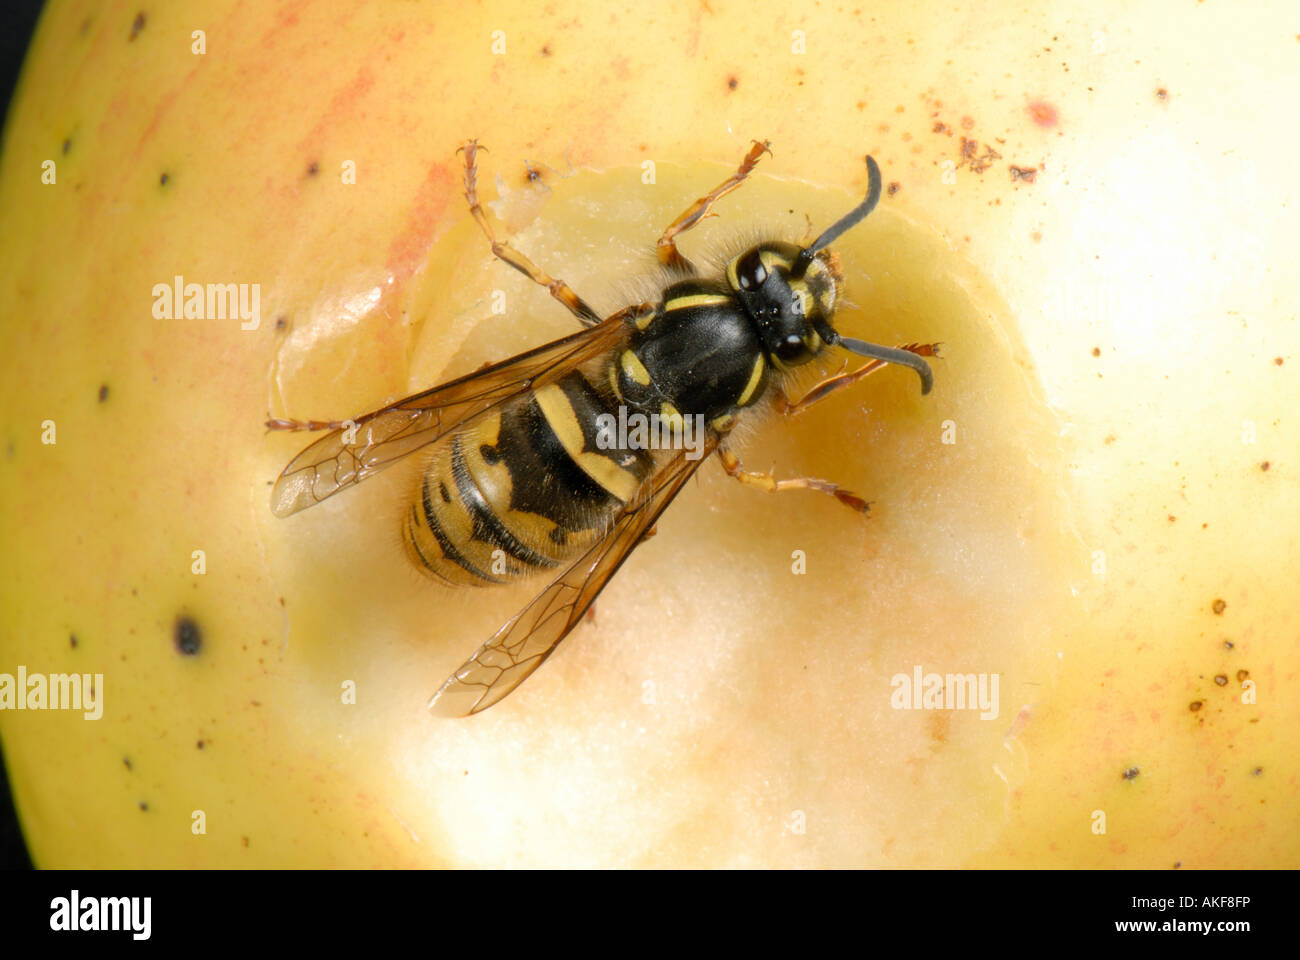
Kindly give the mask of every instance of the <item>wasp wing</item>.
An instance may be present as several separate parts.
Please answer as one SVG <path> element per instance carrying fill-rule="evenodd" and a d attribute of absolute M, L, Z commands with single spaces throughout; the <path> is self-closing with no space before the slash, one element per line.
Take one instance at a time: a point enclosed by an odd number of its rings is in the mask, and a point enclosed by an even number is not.
<path fill-rule="evenodd" d="M 429 710 L 441 716 L 465 716 L 483 711 L 508 695 L 546 660 L 584 615 L 604 587 L 716 445 L 712 438 L 697 458 L 689 458 L 685 450 L 678 453 L 644 484 L 636 499 L 630 502 L 611 525 L 610 530 L 475 652 L 443 685 L 429 702 Z"/>
<path fill-rule="evenodd" d="M 314 505 L 432 443 L 469 418 L 522 393 L 558 379 L 586 361 L 614 349 L 627 335 L 627 311 L 621 311 L 597 325 L 396 402 L 357 419 L 352 426 L 336 429 L 307 446 L 286 467 L 274 485 L 271 496 L 271 510 L 282 518 Z"/>

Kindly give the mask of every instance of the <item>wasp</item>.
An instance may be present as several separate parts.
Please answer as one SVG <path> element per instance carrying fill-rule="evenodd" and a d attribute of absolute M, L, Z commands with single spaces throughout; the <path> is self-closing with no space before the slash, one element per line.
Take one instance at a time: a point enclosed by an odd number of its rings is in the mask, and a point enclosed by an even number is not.
<path fill-rule="evenodd" d="M 422 453 L 426 464 L 403 522 L 403 539 L 411 560 L 423 572 L 453 585 L 502 583 L 549 569 L 554 578 L 447 679 L 428 704 L 439 715 L 462 716 L 485 710 L 513 691 L 555 651 L 637 545 L 654 533 L 656 521 L 704 461 L 714 453 L 729 476 L 766 491 L 817 490 L 864 514 L 870 504 L 830 481 L 748 472 L 726 442 L 735 424 L 762 400 L 779 397 L 787 414 L 797 412 L 891 363 L 910 368 L 920 376 L 922 395 L 930 391 L 934 377 L 924 357 L 937 355 L 936 343 L 889 348 L 842 336 L 831 324 L 845 281 L 830 244 L 873 212 L 881 196 L 882 173 L 869 155 L 867 197 L 807 246 L 781 241 L 760 242 L 731 259 L 720 276 L 705 276 L 677 250 L 676 238 L 703 220 L 716 201 L 742 184 L 770 146 L 756 140 L 736 171 L 672 222 L 657 240 L 657 256 L 669 281 L 655 301 L 636 303 L 603 318 L 570 287 L 497 238 L 477 197 L 477 140 L 463 144 L 465 201 L 496 257 L 542 286 L 574 315 L 583 329 L 347 422 L 270 420 L 268 427 L 329 431 L 290 461 L 272 488 L 271 510 L 282 518 L 314 505 L 404 459 Z M 791 372 L 834 347 L 870 361 L 822 380 L 796 401 L 784 393 Z M 632 420 L 649 429 L 621 429 Z"/>

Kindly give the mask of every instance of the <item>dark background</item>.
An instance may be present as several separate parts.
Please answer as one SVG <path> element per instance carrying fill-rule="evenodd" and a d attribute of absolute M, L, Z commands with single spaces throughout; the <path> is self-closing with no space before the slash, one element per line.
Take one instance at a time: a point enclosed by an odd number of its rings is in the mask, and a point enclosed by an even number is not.
<path fill-rule="evenodd" d="M 0 90 L 3 94 L 4 115 L 7 120 L 10 101 L 20 70 L 23 58 L 44 0 L 4 0 L 3 27 L 0 31 Z M 18 824 L 3 759 L 3 743 L 0 741 L 0 869 L 10 870 L 32 867 Z"/>

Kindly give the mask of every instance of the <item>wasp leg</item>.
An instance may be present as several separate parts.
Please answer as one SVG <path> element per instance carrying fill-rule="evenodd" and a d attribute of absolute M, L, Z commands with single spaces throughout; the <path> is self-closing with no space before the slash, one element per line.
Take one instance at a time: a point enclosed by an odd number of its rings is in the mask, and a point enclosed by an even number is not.
<path fill-rule="evenodd" d="M 293 431 L 319 431 L 340 429 L 348 425 L 349 421 L 325 421 L 272 418 L 264 422 L 268 430 Z"/>
<path fill-rule="evenodd" d="M 698 199 L 664 231 L 656 243 L 659 262 L 666 266 L 694 273 L 694 266 L 678 252 L 674 238 L 698 224 L 708 213 L 713 204 L 724 195 L 739 187 L 755 167 L 764 152 L 771 153 L 769 141 L 754 141 L 752 147 L 735 173 L 709 193 Z"/>
<path fill-rule="evenodd" d="M 728 449 L 719 448 L 718 455 L 727 474 L 744 484 L 757 487 L 768 492 L 776 492 L 788 490 L 814 490 L 834 496 L 839 502 L 860 513 L 867 513 L 870 505 L 867 501 L 829 481 L 806 477 L 777 480 L 771 473 L 746 471 L 738 457 Z"/>
<path fill-rule="evenodd" d="M 796 415 L 840 389 L 850 386 L 887 365 L 886 361 L 874 359 L 851 373 L 841 373 L 826 379 L 811 388 L 798 401 L 792 401 L 782 393 L 783 403 L 782 412 L 788 416 Z M 916 354 L 923 357 L 934 357 L 939 355 L 939 343 L 926 344 L 912 343 L 899 348 Z"/>
<path fill-rule="evenodd" d="M 476 155 L 480 148 L 476 140 L 470 140 L 457 151 L 465 153 L 465 171 L 464 176 L 465 196 L 472 215 L 486 236 L 496 257 L 548 290 L 553 297 L 567 308 L 586 326 L 594 326 L 602 319 L 566 282 L 552 277 L 521 253 L 509 245 L 497 240 L 478 199 Z"/>

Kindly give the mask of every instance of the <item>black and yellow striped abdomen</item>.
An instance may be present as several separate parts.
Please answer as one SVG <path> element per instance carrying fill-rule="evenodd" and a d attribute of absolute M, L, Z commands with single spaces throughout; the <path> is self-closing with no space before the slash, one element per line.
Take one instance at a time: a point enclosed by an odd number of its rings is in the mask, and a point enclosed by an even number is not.
<path fill-rule="evenodd" d="M 482 415 L 438 442 L 414 503 L 404 522 L 404 538 L 417 566 L 452 584 L 502 583 L 546 568 L 559 567 L 601 538 L 612 521 L 650 473 L 653 463 L 649 451 L 601 450 L 597 442 L 597 416 L 617 411 L 617 401 L 598 389 L 580 372 L 573 372 L 557 382 L 522 395 L 500 409 Z"/>

